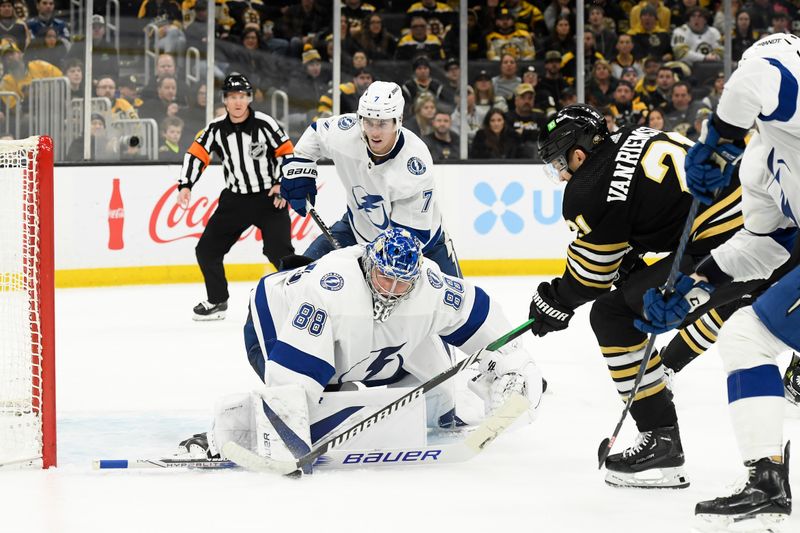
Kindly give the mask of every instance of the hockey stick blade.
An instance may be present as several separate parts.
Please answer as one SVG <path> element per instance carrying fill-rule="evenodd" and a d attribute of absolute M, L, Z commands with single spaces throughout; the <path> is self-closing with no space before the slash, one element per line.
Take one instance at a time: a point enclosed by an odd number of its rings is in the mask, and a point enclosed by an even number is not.
<path fill-rule="evenodd" d="M 530 401 L 520 394 L 514 393 L 491 415 L 465 437 L 457 442 L 399 449 L 347 450 L 334 449 L 317 458 L 313 467 L 327 469 L 347 469 L 371 467 L 381 468 L 465 462 L 480 453 L 516 420 L 530 408 Z M 230 441 L 223 446 L 223 454 L 244 469 L 256 472 L 265 472 L 284 475 L 291 475 L 298 471 L 298 462 L 286 461 L 278 461 L 258 455 Z"/>
<path fill-rule="evenodd" d="M 653 333 L 649 336 L 642 359 L 631 390 L 628 395 L 623 411 L 611 437 L 604 439 L 601 443 L 598 450 L 598 469 L 602 468 L 620 431 L 633 402 L 646 371 L 654 349 L 657 334 Z M 667 296 L 673 292 L 676 280 L 680 270 L 680 266 L 691 232 L 694 221 L 699 208 L 699 199 L 694 196 L 687 217 L 664 288 L 664 292 Z"/>

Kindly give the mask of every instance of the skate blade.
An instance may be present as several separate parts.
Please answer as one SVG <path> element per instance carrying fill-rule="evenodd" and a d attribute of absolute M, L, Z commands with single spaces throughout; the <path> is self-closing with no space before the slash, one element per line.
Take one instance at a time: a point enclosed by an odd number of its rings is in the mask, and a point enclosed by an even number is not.
<path fill-rule="evenodd" d="M 788 515 L 775 513 L 765 513 L 756 515 L 724 515 L 700 514 L 696 515 L 692 530 L 693 533 L 781 533 L 781 523 L 786 519 Z"/>
<path fill-rule="evenodd" d="M 673 467 L 671 468 L 655 468 L 640 472 L 634 473 L 624 473 L 608 470 L 606 474 L 605 481 L 608 485 L 621 488 L 667 489 L 680 489 L 689 487 L 690 483 L 683 467 Z"/>
<path fill-rule="evenodd" d="M 221 320 L 225 319 L 226 315 L 224 311 L 222 312 L 215 313 L 208 315 L 201 315 L 193 314 L 192 319 L 195 321 L 212 321 Z"/>

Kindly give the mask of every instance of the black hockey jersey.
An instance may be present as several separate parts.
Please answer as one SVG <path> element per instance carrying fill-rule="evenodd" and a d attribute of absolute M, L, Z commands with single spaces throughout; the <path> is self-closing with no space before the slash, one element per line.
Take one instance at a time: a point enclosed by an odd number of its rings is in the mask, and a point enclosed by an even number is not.
<path fill-rule="evenodd" d="M 555 286 L 558 301 L 573 308 L 592 300 L 611 289 L 624 255 L 633 248 L 637 253 L 673 251 L 677 246 L 693 199 L 686 186 L 684 166 L 686 152 L 693 142 L 674 131 L 667 133 L 644 127 L 621 129 L 598 147 L 567 183 L 564 194 L 563 216 L 572 230 L 577 231 L 577 238 L 568 246 L 566 271 Z M 686 254 L 702 257 L 742 228 L 741 187 L 736 174 L 730 185 L 723 190 L 714 204 L 702 207 L 695 220 Z"/>

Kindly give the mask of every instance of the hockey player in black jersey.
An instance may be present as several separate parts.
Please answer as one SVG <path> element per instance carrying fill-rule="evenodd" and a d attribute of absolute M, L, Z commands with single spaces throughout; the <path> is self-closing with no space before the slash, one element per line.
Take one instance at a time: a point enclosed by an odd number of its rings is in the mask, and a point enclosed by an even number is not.
<path fill-rule="evenodd" d="M 634 327 L 634 321 L 642 318 L 642 296 L 648 288 L 665 283 L 692 200 L 685 183 L 684 158 L 692 142 L 678 133 L 667 133 L 644 127 L 627 127 L 610 135 L 602 115 L 589 106 L 578 104 L 563 108 L 546 126 L 539 139 L 539 153 L 551 177 L 566 182 L 562 215 L 578 236 L 567 248 L 567 268 L 561 277 L 540 284 L 533 295 L 529 316 L 537 321 L 532 333 L 539 336 L 566 328 L 576 307 L 594 300 L 590 315 L 591 325 L 620 396 L 626 401 L 643 358 L 647 335 Z M 687 488 L 688 484 L 675 408 L 665 378 L 665 364 L 676 371 L 712 345 L 724 320 L 742 304 L 742 297 L 765 283 L 763 279 L 719 289 L 696 306 L 683 323 L 685 327 L 661 353 L 652 355 L 630 411 L 640 432 L 635 445 L 606 459 L 606 482 L 614 486 Z M 715 202 L 697 214 L 681 268 L 690 272 L 711 250 L 734 234 L 742 226 L 741 189 L 736 174 L 728 187 L 721 191 Z M 638 257 L 647 252 L 667 252 L 671 255 L 647 267 Z M 631 270 L 623 283 L 618 277 L 627 270 Z"/>

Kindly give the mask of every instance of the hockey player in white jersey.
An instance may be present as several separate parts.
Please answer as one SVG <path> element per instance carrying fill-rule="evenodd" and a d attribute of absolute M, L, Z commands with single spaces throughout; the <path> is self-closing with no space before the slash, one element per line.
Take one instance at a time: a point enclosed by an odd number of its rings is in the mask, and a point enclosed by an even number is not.
<path fill-rule="evenodd" d="M 345 188 L 347 207 L 345 215 L 330 228 L 334 236 L 343 246 L 368 243 L 388 227 L 405 228 L 422 242 L 424 255 L 438 264 L 443 273 L 461 278 L 459 265 L 451 242 L 445 233 L 436 195 L 431 154 L 425 143 L 409 130 L 402 128 L 404 101 L 400 87 L 396 83 L 377 81 L 372 83 L 360 98 L 357 114 L 347 114 L 318 120 L 309 126 L 295 146 L 293 157 L 284 160 L 281 194 L 298 214 L 305 217 L 307 196 L 314 204 L 316 193 L 317 161 L 322 158 L 332 159 Z M 303 254 L 316 260 L 331 251 L 334 247 L 321 235 Z"/>
<path fill-rule="evenodd" d="M 292 459 L 286 441 L 303 442 L 302 451 L 308 452 L 310 445 L 353 422 L 365 409 L 351 406 L 321 417 L 327 402 L 338 394 L 322 392 L 355 384 L 362 387 L 425 382 L 452 365 L 442 341 L 471 353 L 482 348 L 511 329 L 498 305 L 479 287 L 442 273 L 436 264 L 422 257 L 419 241 L 406 230 L 390 227 L 365 247 L 358 245 L 337 250 L 304 267 L 272 274 L 261 279 L 251 295 L 250 312 L 243 332 L 249 361 L 266 387 L 254 393 L 229 397 L 217 406 L 214 426 L 206 443 L 204 434 L 180 443 L 185 449 L 199 448 L 214 456 L 231 440 L 265 457 Z M 515 391 L 531 400 L 531 415 L 538 405 L 542 390 L 541 374 L 528 353 L 515 341 L 481 359 L 481 374 L 469 385 L 484 401 L 489 413 Z M 449 425 L 456 419 L 452 399 L 444 384 L 431 392 L 441 389 L 446 393 L 427 402 L 427 426 Z M 269 406 L 291 430 L 288 440 L 283 429 L 277 430 L 264 413 Z"/>
<path fill-rule="evenodd" d="M 798 112 L 800 72 L 800 37 L 788 34 L 773 34 L 758 41 L 744 53 L 737 69 L 727 83 L 716 113 L 705 122 L 699 142 L 688 152 L 686 160 L 687 184 L 694 195 L 705 202 L 711 201 L 713 191 L 726 184 L 727 175 L 707 163 L 713 151 L 731 151 L 728 140 L 741 140 L 755 124 L 757 130 L 746 147 L 740 167 L 744 228 L 732 238 L 713 251 L 710 258 L 693 275 L 682 277 L 677 284 L 678 294 L 662 305 L 663 311 L 682 314 L 689 305 L 686 299 L 725 283 L 766 277 L 789 257 L 797 232 L 800 198 L 800 116 Z M 698 503 L 695 511 L 706 528 L 746 527 L 751 523 L 757 531 L 772 531 L 773 524 L 791 514 L 791 493 L 789 483 L 789 445 L 783 446 L 784 389 L 776 359 L 783 351 L 800 349 L 800 267 L 795 267 L 757 298 L 752 306 L 740 309 L 726 322 L 719 335 L 717 343 L 727 375 L 729 408 L 742 458 L 749 471 L 748 483 L 733 495 Z"/>

